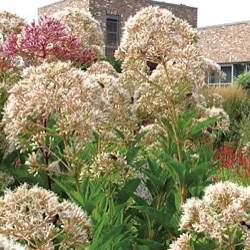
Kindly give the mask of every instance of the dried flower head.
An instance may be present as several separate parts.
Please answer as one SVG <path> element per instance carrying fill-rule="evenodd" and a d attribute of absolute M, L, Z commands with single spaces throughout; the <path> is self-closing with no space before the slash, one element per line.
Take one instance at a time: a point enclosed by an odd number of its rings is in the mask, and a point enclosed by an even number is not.
<path fill-rule="evenodd" d="M 92 178 L 93 179 L 99 179 L 103 177 L 105 175 L 108 177 L 110 182 L 120 183 L 125 181 L 127 178 L 131 177 L 133 173 L 133 169 L 128 165 L 126 160 L 123 156 L 118 153 L 110 152 L 112 153 L 100 153 L 93 157 L 92 162 L 92 164 L 83 166 L 82 169 L 81 175 L 84 176 L 88 176 Z"/>
<path fill-rule="evenodd" d="M 152 116 L 159 120 L 159 117 L 165 117 L 171 121 L 174 109 L 177 116 L 182 115 L 188 107 L 198 110 L 197 117 L 203 116 L 206 108 L 206 102 L 202 96 L 198 96 L 197 91 L 203 82 L 205 72 L 210 69 L 206 60 L 200 52 L 198 45 L 198 33 L 186 22 L 175 16 L 169 11 L 155 7 L 147 7 L 138 12 L 136 15 L 130 18 L 125 25 L 125 29 L 120 46 L 115 54 L 116 58 L 123 60 L 122 67 L 123 71 L 120 79 L 133 101 L 131 112 L 140 119 L 147 117 Z M 224 125 L 223 129 L 226 129 L 224 123 L 219 126 Z"/>
<path fill-rule="evenodd" d="M 22 18 L 17 15 L 16 14 L 5 11 L 1 11 L 0 14 L 0 32 L 3 37 L 3 40 L 7 39 L 9 35 L 14 33 L 17 34 L 21 33 L 22 29 L 26 23 L 26 21 Z"/>
<path fill-rule="evenodd" d="M 170 244 L 170 246 L 169 250 L 192 250 L 191 246 L 190 245 L 191 237 L 192 236 L 186 233 L 183 234 L 181 234 L 175 241 Z"/>
<path fill-rule="evenodd" d="M 153 75 L 154 80 L 159 80 L 169 85 L 186 83 L 187 84 L 196 84 L 201 82 L 201 78 L 204 73 L 202 65 L 204 64 L 204 59 L 200 52 L 197 44 L 198 38 L 198 34 L 196 30 L 191 27 L 188 23 L 177 17 L 167 10 L 152 6 L 143 9 L 134 16 L 129 18 L 125 25 L 124 33 L 121 42 L 121 44 L 115 54 L 116 58 L 125 60 L 122 66 L 124 70 L 132 69 L 142 71 L 142 69 L 139 62 L 142 62 L 155 65 L 152 69 L 154 69 L 158 65 L 156 71 Z"/>
<path fill-rule="evenodd" d="M 211 107 L 212 108 L 207 108 L 204 115 L 206 118 L 217 117 L 219 117 L 218 118 L 215 123 L 211 128 L 213 130 L 220 130 L 224 132 L 228 131 L 230 123 L 230 119 L 227 113 L 221 108 Z"/>
<path fill-rule="evenodd" d="M 249 187 L 243 187 L 228 181 L 220 182 L 209 186 L 205 189 L 203 199 L 194 198 L 188 199 L 182 207 L 183 214 L 181 218 L 180 227 L 183 230 L 198 233 L 202 233 L 210 238 L 219 242 L 219 244 L 228 243 L 228 240 L 235 231 L 239 230 L 246 236 L 244 231 L 240 224 L 244 221 L 248 220 L 249 215 L 248 215 L 250 207 L 250 191 Z"/>
<path fill-rule="evenodd" d="M 10 96 L 5 106 L 3 116 L 4 130 L 9 140 L 15 143 L 17 147 L 22 148 L 31 147 L 34 149 L 50 145 L 53 136 L 58 135 L 65 137 L 74 135 L 82 140 L 87 139 L 92 130 L 98 129 L 106 119 L 105 112 L 101 112 L 105 107 L 105 101 L 101 99 L 102 88 L 96 83 L 89 82 L 83 72 L 72 67 L 70 63 L 57 62 L 53 63 L 45 63 L 38 67 L 31 67 L 24 70 L 22 78 L 10 91 Z M 49 129 L 55 128 L 56 132 L 46 130 L 50 123 L 54 126 Z M 45 139 L 48 136 L 49 141 Z"/>
<path fill-rule="evenodd" d="M 134 58 L 146 60 L 156 63 L 161 62 L 161 56 L 167 57 L 170 59 L 172 54 L 176 54 L 175 49 L 180 50 L 185 43 L 187 45 L 197 41 L 197 31 L 191 28 L 187 23 L 173 15 L 170 11 L 151 6 L 143 9 L 134 16 L 129 18 L 125 26 L 124 32 L 120 47 L 115 55 L 121 59 L 132 56 Z"/>
<path fill-rule="evenodd" d="M 62 10 L 57 12 L 53 16 L 57 19 L 61 21 L 67 28 L 69 34 L 76 36 L 80 40 L 82 45 L 85 49 L 89 49 L 93 52 L 95 56 L 103 56 L 102 51 L 102 47 L 104 44 L 104 40 L 102 31 L 99 22 L 94 19 L 89 11 L 77 8 L 66 8 Z"/>
<path fill-rule="evenodd" d="M 70 249 L 73 245 L 77 250 L 89 243 L 88 236 L 90 229 L 90 222 L 85 212 L 83 211 L 76 205 L 67 201 L 59 202 L 57 196 L 52 192 L 36 186 L 30 187 L 26 184 L 23 184 L 13 191 L 8 190 L 0 201 L 0 233 L 6 236 L 11 236 L 18 242 L 23 242 L 27 245 L 29 249 L 53 249 L 57 246 L 61 249 Z"/>
<path fill-rule="evenodd" d="M 87 72 L 90 74 L 96 74 L 94 75 L 101 74 L 105 74 L 110 75 L 116 77 L 118 77 L 118 74 L 110 63 L 106 61 L 97 61 L 97 62 L 93 64 L 89 67 L 88 66 Z"/>
<path fill-rule="evenodd" d="M 11 184 L 14 182 L 14 177 L 7 173 L 2 171 L 0 171 L 0 192 L 4 190 L 6 188 Z"/>

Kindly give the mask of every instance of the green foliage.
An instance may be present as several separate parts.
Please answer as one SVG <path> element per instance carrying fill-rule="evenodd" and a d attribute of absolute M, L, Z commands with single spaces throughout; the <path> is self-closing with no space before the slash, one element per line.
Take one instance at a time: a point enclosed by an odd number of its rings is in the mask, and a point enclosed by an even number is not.
<path fill-rule="evenodd" d="M 204 188 L 211 183 L 211 177 L 216 175 L 217 167 L 212 160 L 214 156 L 213 148 L 214 144 L 214 137 L 205 131 L 216 123 L 218 117 L 203 119 L 201 110 L 197 111 L 193 104 L 187 105 L 186 101 L 194 86 L 186 84 L 175 84 L 171 82 L 169 86 L 169 93 L 165 92 L 167 100 L 163 110 L 147 111 L 151 121 L 160 128 L 152 143 L 145 142 L 150 131 L 140 131 L 145 124 L 138 119 L 138 131 L 132 127 L 130 132 L 126 124 L 121 124 L 113 131 L 108 130 L 112 137 L 107 139 L 105 133 L 105 127 L 100 129 L 101 133 L 94 131 L 91 139 L 78 136 L 84 131 L 73 129 L 64 133 L 62 122 L 62 133 L 59 133 L 56 122 L 51 114 L 39 117 L 25 117 L 25 121 L 36 124 L 34 127 L 30 126 L 27 130 L 37 129 L 42 134 L 39 142 L 35 146 L 30 143 L 35 140 L 31 130 L 20 136 L 27 150 L 23 153 L 15 149 L 9 153 L 9 149 L 0 151 L 0 170 L 12 175 L 15 181 L 13 187 L 25 182 L 41 186 L 50 189 L 59 195 L 60 199 L 68 199 L 81 207 L 90 216 L 92 227 L 91 243 L 87 248 L 91 250 L 101 249 L 105 250 L 115 249 L 119 250 L 128 249 L 142 250 L 159 249 L 167 249 L 172 240 L 179 236 L 179 225 L 181 213 L 181 207 L 189 197 L 202 197 Z M 101 171 L 97 175 L 91 174 L 93 163 L 97 155 L 109 154 L 113 151 L 124 158 L 126 165 L 125 169 L 133 174 L 124 177 L 121 173 L 123 169 L 113 169 L 109 172 Z M 242 98 L 238 96 L 226 99 L 223 105 L 230 114 L 232 120 L 242 121 L 242 115 L 243 111 L 247 113 L 250 105 L 246 97 L 242 105 Z M 204 237 L 193 243 L 193 249 L 214 249 L 214 244 Z M 120 74 L 122 62 L 110 57 L 106 59 Z M 156 97 L 163 88 L 158 82 L 148 81 L 145 74 L 145 83 L 149 83 L 158 90 Z M 29 169 L 26 161 L 30 159 L 29 153 L 33 153 L 38 160 Z M 50 168 L 52 163 L 56 163 L 57 170 Z M 103 91 L 115 91 L 104 86 Z M 101 161 L 101 168 L 105 167 L 105 162 Z M 29 170 L 34 170 L 35 176 L 31 175 Z M 129 95 L 130 99 L 137 100 L 133 96 Z M 0 110 L 4 102 L 3 100 L 0 104 Z M 167 71 L 165 63 L 163 68 Z M 113 158 L 114 164 L 117 159 Z M 38 118 L 40 122 L 37 127 Z M 162 58 L 166 57 L 165 52 Z M 176 19 L 171 18 L 171 22 Z M 139 77 L 140 73 L 134 77 Z M 161 57 L 157 58 L 157 62 Z"/>
<path fill-rule="evenodd" d="M 250 91 L 250 71 L 248 71 L 244 72 L 245 73 L 239 75 L 235 80 L 235 83 L 240 86 L 244 88 L 243 89 L 248 91 L 249 89 Z"/>
<path fill-rule="evenodd" d="M 122 69 L 121 70 L 122 61 L 120 60 L 116 60 L 116 59 L 112 57 L 109 57 L 105 58 L 105 61 L 109 62 L 114 68 L 118 73 L 121 73 Z"/>

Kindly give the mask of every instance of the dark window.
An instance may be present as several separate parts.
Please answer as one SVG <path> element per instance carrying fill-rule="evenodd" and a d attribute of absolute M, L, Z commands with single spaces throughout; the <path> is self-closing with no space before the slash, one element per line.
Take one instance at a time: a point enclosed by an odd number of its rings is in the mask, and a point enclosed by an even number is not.
<path fill-rule="evenodd" d="M 231 83 L 232 81 L 232 66 L 221 66 L 221 71 L 223 71 L 225 73 L 226 77 L 224 80 L 221 80 L 221 83 Z"/>
<path fill-rule="evenodd" d="M 120 16 L 114 15 L 109 15 L 107 16 L 106 29 L 106 46 L 112 47 L 116 47 L 119 45 L 120 33 Z"/>
<path fill-rule="evenodd" d="M 234 77 L 238 77 L 239 75 L 244 73 L 246 71 L 247 67 L 245 66 L 248 66 L 244 63 L 240 63 L 242 64 L 234 64 Z"/>
<path fill-rule="evenodd" d="M 219 83 L 219 77 L 218 73 L 214 71 L 215 72 L 211 72 L 211 74 L 209 76 L 209 83 L 211 84 L 215 84 Z"/>

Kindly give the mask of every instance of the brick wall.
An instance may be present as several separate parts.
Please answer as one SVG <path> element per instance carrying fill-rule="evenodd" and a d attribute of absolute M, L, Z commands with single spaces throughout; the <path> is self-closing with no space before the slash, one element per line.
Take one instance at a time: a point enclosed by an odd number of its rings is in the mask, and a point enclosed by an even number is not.
<path fill-rule="evenodd" d="M 182 5 L 171 4 L 167 3 L 148 0 L 95 0 L 91 0 L 89 5 L 90 11 L 95 18 L 102 24 L 102 27 L 105 31 L 106 19 L 106 14 L 120 15 L 121 19 L 121 28 L 126 21 L 131 15 L 135 15 L 141 8 L 149 6 L 160 6 L 161 8 L 165 8 L 169 10 L 178 17 L 187 20 L 193 27 L 197 27 L 197 8 L 189 7 Z"/>
<path fill-rule="evenodd" d="M 230 24 L 218 25 L 209 27 L 201 28 L 199 29 L 200 37 L 200 47 L 204 55 L 209 58 L 218 63 L 220 63 L 250 61 L 250 21 L 246 22 L 242 22 Z"/>
<path fill-rule="evenodd" d="M 198 9 L 194 7 L 187 6 L 182 4 L 178 5 L 179 4 L 172 4 L 164 2 L 148 0 L 146 0 L 147 4 L 145 5 L 151 5 L 155 6 L 156 5 L 162 8 L 166 8 L 169 10 L 178 17 L 183 19 L 185 20 L 191 25 L 196 28 L 197 26 L 197 14 Z"/>
<path fill-rule="evenodd" d="M 159 6 L 162 8 L 166 8 L 175 14 L 176 16 L 184 19 L 194 27 L 197 27 L 197 8 L 187 6 L 183 5 L 171 4 L 163 2 L 150 0 L 61 0 L 49 5 L 39 8 L 38 11 L 39 15 L 50 15 L 57 11 L 67 7 L 89 8 L 93 16 L 102 23 L 105 21 L 106 12 L 108 14 L 112 13 L 121 15 L 122 19 L 122 23 L 124 23 L 130 15 L 133 15 L 143 7 L 151 6 Z"/>

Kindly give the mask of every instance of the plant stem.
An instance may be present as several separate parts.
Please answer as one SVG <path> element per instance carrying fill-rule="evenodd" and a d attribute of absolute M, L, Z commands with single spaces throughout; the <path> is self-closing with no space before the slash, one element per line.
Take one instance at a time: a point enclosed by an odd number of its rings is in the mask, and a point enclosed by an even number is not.
<path fill-rule="evenodd" d="M 173 130 L 175 138 L 177 149 L 178 156 L 178 160 L 181 164 L 182 163 L 181 144 L 180 138 L 179 137 L 177 133 L 178 128 L 177 130 L 178 125 L 177 120 L 177 116 L 175 108 L 175 104 L 173 100 L 171 100 L 172 108 L 171 115 L 173 127 Z"/>
<path fill-rule="evenodd" d="M 45 163 L 45 168 L 44 173 L 45 177 L 45 181 L 47 184 L 47 189 L 51 190 L 51 180 L 47 170 L 49 165 L 49 159 L 50 155 L 49 151 L 45 150 L 43 153 L 43 155 Z M 46 134 L 47 130 L 47 123 L 48 117 L 43 120 L 43 126 Z"/>
<path fill-rule="evenodd" d="M 80 185 L 77 173 L 76 172 L 75 170 L 74 177 L 75 183 L 77 191 L 80 193 Z"/>
<path fill-rule="evenodd" d="M 51 190 L 51 179 L 49 175 L 47 170 L 46 169 L 48 168 L 49 164 L 49 154 L 46 150 L 43 154 L 45 162 L 45 171 L 44 169 L 45 180 L 47 185 L 47 189 Z"/>

